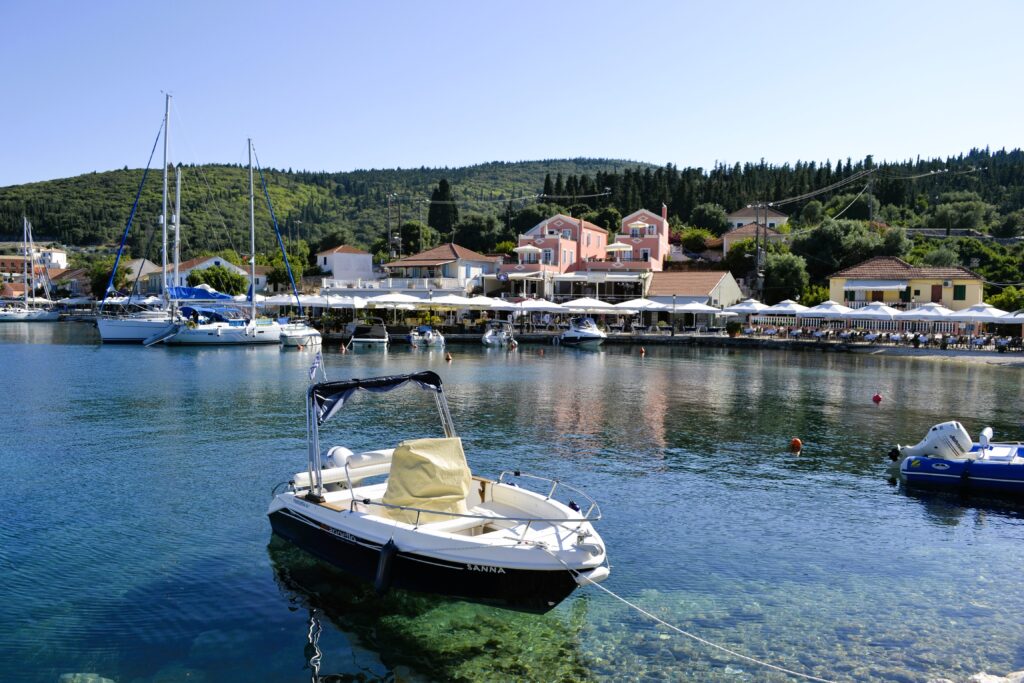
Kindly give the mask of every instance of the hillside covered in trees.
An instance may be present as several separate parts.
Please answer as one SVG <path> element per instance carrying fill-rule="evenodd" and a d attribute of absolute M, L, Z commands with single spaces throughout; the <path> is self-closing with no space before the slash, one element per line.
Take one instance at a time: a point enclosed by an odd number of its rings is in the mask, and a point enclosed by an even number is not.
<path fill-rule="evenodd" d="M 976 149 L 955 157 L 877 164 L 871 159 L 773 166 L 763 162 L 717 166 L 709 170 L 601 159 L 583 159 L 487 164 L 463 168 L 377 170 L 330 173 L 268 169 L 264 173 L 282 233 L 299 255 L 344 243 L 362 246 L 384 258 L 396 253 L 410 253 L 448 239 L 478 251 L 509 251 L 516 236 L 555 212 L 567 212 L 615 231 L 622 217 L 641 207 L 657 211 L 665 203 L 673 229 L 692 252 L 727 229 L 726 213 L 751 204 L 767 203 L 791 217 L 792 240 L 771 249 L 766 259 L 766 299 L 803 293 L 808 302 L 830 272 L 882 253 L 922 263 L 966 265 L 999 286 L 1021 280 L 1024 248 L 1008 239 L 1024 235 L 1024 151 Z M 119 240 L 143 171 L 126 169 L 0 189 L 0 239 L 18 239 L 23 214 L 32 220 L 37 241 L 51 240 L 67 245 L 113 245 Z M 248 180 L 246 167 L 210 165 L 182 167 L 183 257 L 228 250 L 245 252 L 248 223 Z M 131 254 L 159 258 L 159 247 L 152 241 L 158 230 L 160 172 L 150 170 L 130 240 Z M 270 254 L 276 247 L 265 203 L 258 199 L 257 251 Z M 744 257 L 753 247 L 742 245 L 725 263 L 738 276 L 748 275 L 756 260 Z M 400 240 L 387 241 L 387 227 Z M 929 228 L 929 240 L 918 233 Z"/>

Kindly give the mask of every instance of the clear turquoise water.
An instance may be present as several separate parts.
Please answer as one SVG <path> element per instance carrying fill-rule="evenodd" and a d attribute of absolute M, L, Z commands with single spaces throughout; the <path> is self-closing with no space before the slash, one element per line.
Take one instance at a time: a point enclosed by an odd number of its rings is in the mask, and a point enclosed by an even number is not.
<path fill-rule="evenodd" d="M 973 433 L 990 424 L 1003 439 L 1021 439 L 1021 369 L 848 355 L 650 348 L 644 358 L 623 346 L 596 352 L 526 346 L 517 352 L 453 346 L 454 363 L 444 363 L 443 352 L 402 350 L 324 356 L 331 379 L 430 369 L 440 372 L 472 467 L 485 476 L 516 467 L 579 484 L 601 502 L 613 572 L 606 586 L 689 632 L 781 666 L 838 680 L 912 681 L 1024 669 L 1024 506 L 905 492 L 888 481 L 885 454 L 894 441 L 916 442 L 933 423 L 956 417 Z M 275 349 L 152 349 L 100 346 L 88 325 L 0 325 L 0 365 L 7 390 L 0 458 L 0 681 L 55 681 L 62 673 L 91 672 L 115 681 L 310 681 L 312 665 L 328 680 L 792 680 L 659 628 L 595 588 L 583 590 L 543 617 L 399 593 L 379 600 L 370 590 L 272 537 L 265 514 L 272 487 L 305 466 L 303 396 L 311 354 Z M 435 430 L 436 413 L 412 388 L 385 400 L 363 396 L 324 435 L 328 443 L 377 447 Z M 785 451 L 794 435 L 806 443 L 799 457 Z"/>

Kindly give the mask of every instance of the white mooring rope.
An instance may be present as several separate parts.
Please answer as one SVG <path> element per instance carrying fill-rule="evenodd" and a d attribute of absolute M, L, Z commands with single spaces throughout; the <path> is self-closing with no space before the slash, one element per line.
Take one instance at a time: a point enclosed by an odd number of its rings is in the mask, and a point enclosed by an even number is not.
<path fill-rule="evenodd" d="M 836 683 L 834 681 L 795 671 L 748 656 L 707 640 L 671 624 L 624 598 L 598 583 L 590 582 L 586 585 L 593 585 L 611 596 L 642 614 L 664 626 L 684 636 L 743 660 L 801 678 L 822 683 Z M 564 561 L 549 550 L 544 548 L 550 555 L 561 563 L 574 577 L 582 574 L 568 566 Z"/>

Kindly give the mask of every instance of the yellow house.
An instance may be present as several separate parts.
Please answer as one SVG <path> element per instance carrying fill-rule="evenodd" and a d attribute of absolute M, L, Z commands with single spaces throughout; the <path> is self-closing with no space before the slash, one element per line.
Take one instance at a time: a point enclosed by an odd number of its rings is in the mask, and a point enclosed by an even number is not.
<path fill-rule="evenodd" d="M 980 276 L 963 267 L 922 267 L 914 266 L 896 257 L 879 256 L 835 273 L 829 277 L 831 299 L 855 308 L 873 301 L 881 301 L 891 306 L 902 308 L 912 308 L 927 302 L 935 302 L 953 310 L 960 310 L 983 301 L 983 282 Z"/>

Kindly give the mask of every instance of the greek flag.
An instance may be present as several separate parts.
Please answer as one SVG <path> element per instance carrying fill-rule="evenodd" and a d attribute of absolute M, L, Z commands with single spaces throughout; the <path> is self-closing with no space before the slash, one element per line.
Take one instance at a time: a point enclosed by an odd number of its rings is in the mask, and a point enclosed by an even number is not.
<path fill-rule="evenodd" d="M 309 370 L 309 381 L 313 381 L 317 371 L 320 367 L 322 360 L 322 356 L 321 352 L 317 352 L 317 353 Z"/>

